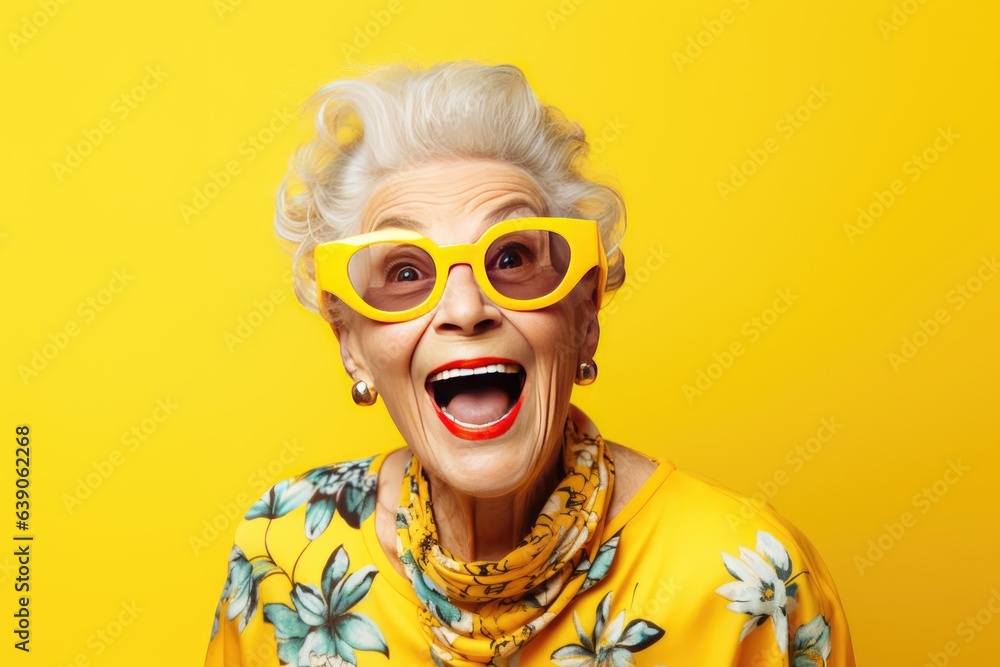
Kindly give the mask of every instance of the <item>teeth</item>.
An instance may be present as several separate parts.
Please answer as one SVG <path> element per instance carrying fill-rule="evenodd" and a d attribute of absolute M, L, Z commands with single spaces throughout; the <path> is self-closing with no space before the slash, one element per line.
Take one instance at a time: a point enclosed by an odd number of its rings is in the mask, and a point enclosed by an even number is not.
<path fill-rule="evenodd" d="M 510 410 L 497 420 L 483 424 L 473 424 L 464 422 L 454 417 L 445 409 L 441 407 L 441 412 L 451 421 L 462 426 L 469 428 L 483 428 L 491 426 L 501 421 L 510 414 Z"/>
<path fill-rule="evenodd" d="M 427 381 L 434 382 L 459 377 L 492 373 L 505 373 L 509 374 L 520 373 L 521 367 L 515 364 L 491 364 L 475 368 L 470 368 L 450 369 L 442 371 L 431 376 Z"/>

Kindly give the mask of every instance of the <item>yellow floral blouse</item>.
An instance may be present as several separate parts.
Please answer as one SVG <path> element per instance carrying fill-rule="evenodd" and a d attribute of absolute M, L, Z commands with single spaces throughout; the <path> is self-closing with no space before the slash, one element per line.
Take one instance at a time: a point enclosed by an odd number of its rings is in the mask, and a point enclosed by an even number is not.
<path fill-rule="evenodd" d="M 855 665 L 847 622 L 830 575 L 806 537 L 768 506 L 762 507 L 708 480 L 659 460 L 657 470 L 625 508 L 605 525 L 600 549 L 581 563 L 587 580 L 569 606 L 510 659 L 510 666 L 612 667 L 641 666 L 846 667 Z M 317 469 L 273 486 L 249 511 L 238 528 L 208 650 L 206 667 L 302 665 L 414 666 L 435 664 L 418 624 L 419 601 L 410 582 L 394 569 L 375 534 L 376 479 L 384 455 Z"/>

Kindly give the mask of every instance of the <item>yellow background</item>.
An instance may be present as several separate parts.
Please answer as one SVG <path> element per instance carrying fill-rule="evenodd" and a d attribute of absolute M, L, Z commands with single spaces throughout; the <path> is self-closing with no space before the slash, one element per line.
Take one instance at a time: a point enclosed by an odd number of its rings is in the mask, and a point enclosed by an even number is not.
<path fill-rule="evenodd" d="M 705 0 L 656 6 L 639 1 L 575 0 L 491 4 L 418 0 L 292 3 L 229 0 L 167 3 L 16 1 L 2 9 L 4 215 L 0 219 L 3 355 L 0 431 L 9 434 L 0 473 L 0 660 L 6 665 L 188 665 L 202 662 L 235 522 L 269 484 L 311 467 L 399 445 L 384 408 L 355 408 L 331 331 L 292 300 L 287 262 L 271 233 L 274 192 L 310 123 L 281 121 L 325 81 L 359 72 L 358 64 L 472 58 L 521 66 L 541 97 L 580 122 L 595 141 L 596 168 L 617 180 L 628 204 L 630 226 L 624 245 L 632 280 L 604 312 L 599 381 L 575 397 L 610 439 L 659 455 L 770 502 L 811 537 L 837 580 L 861 664 L 922 665 L 955 641 L 951 665 L 992 665 L 1000 640 L 997 558 L 998 335 L 1000 281 L 989 266 L 1000 250 L 997 196 L 998 9 L 996 3 L 891 0 L 808 3 L 791 0 Z M 31 426 L 31 654 L 14 650 L 14 427 Z M 879 212 L 879 198 L 890 203 L 862 229 L 857 208 Z M 784 313 L 770 310 L 781 289 L 792 297 Z M 65 170 L 70 149 L 87 153 Z M 959 625 L 980 612 L 978 631 Z"/>

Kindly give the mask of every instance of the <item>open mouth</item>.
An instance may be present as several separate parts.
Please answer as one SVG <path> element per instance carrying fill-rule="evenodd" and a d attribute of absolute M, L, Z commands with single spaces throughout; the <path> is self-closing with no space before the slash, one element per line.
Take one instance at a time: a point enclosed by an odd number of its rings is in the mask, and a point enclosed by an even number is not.
<path fill-rule="evenodd" d="M 453 362 L 432 372 L 426 380 L 426 389 L 438 415 L 446 427 L 454 434 L 466 439 L 482 439 L 496 437 L 509 429 L 513 424 L 522 401 L 522 392 L 526 376 L 523 366 L 511 360 L 486 358 Z"/>

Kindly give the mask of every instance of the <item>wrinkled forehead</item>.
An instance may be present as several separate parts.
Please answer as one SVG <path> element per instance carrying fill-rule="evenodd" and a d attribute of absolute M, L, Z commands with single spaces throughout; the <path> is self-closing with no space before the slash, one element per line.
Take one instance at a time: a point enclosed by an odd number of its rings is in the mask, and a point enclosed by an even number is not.
<path fill-rule="evenodd" d="M 443 160 L 422 164 L 393 173 L 376 187 L 362 214 L 360 233 L 387 228 L 400 228 L 416 231 L 441 244 L 474 242 L 491 225 L 510 218 L 548 215 L 548 207 L 533 178 L 521 168 L 498 160 Z"/>

